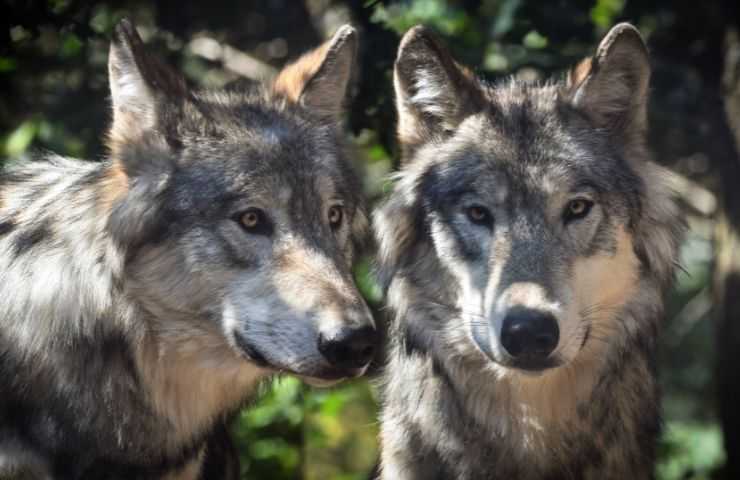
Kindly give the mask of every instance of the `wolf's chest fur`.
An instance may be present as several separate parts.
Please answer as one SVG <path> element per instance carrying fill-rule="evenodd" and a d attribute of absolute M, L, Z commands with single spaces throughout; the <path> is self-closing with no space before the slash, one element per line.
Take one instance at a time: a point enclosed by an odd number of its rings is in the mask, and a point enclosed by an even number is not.
<path fill-rule="evenodd" d="M 394 348 L 388 369 L 404 369 L 405 375 L 389 379 L 385 392 L 390 397 L 383 415 L 383 440 L 385 453 L 398 461 L 388 465 L 397 476 L 390 475 L 386 478 L 423 479 L 429 478 L 442 479 L 604 479 L 647 478 L 655 453 L 653 439 L 660 429 L 658 392 L 651 372 L 650 359 L 652 352 L 636 349 L 627 357 L 620 354 L 602 359 L 578 372 L 560 372 L 559 378 L 542 387 L 517 385 L 506 379 L 495 380 L 475 369 L 481 365 L 457 365 L 447 359 L 434 359 L 434 353 Z"/>

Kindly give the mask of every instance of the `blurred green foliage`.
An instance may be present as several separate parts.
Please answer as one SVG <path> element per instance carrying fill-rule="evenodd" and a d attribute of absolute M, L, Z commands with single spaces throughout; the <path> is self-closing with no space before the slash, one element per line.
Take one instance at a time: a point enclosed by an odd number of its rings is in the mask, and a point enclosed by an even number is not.
<path fill-rule="evenodd" d="M 685 21 L 677 10 L 687 2 L 606 0 L 537 2 L 533 0 L 444 1 L 440 0 L 368 1 L 308 0 L 301 2 L 274 0 L 247 4 L 234 0 L 203 2 L 94 1 L 51 0 L 45 1 L 7 1 L 3 4 L 0 58 L 0 164 L 23 161 L 42 149 L 98 161 L 105 156 L 103 140 L 108 118 L 106 64 L 108 35 L 122 15 L 133 16 L 150 47 L 183 71 L 192 83 L 203 85 L 221 85 L 240 76 L 225 60 L 198 53 L 192 39 L 209 38 L 221 46 L 239 50 L 265 66 L 275 68 L 319 42 L 343 21 L 352 21 L 363 29 L 363 74 L 350 115 L 352 137 L 363 164 L 368 195 L 376 201 L 389 189 L 387 177 L 397 159 L 393 130 L 391 68 L 399 36 L 411 26 L 422 23 L 439 31 L 459 59 L 492 80 L 514 73 L 532 81 L 548 77 L 590 53 L 603 32 L 619 20 L 635 21 L 656 47 L 652 141 L 658 161 L 711 188 L 714 178 L 705 158 L 712 156 L 711 125 L 696 123 L 702 73 L 680 49 L 689 41 L 695 49 L 714 48 L 701 37 L 703 31 L 691 31 L 694 40 L 670 37 Z M 315 390 L 290 377 L 268 384 L 252 406 L 240 413 L 233 430 L 239 445 L 244 478 L 348 480 L 365 479 L 377 460 L 377 400 L 367 381 L 350 382 L 328 390 Z M 661 458 L 656 473 L 660 480 L 711 478 L 725 459 L 713 398 L 713 336 L 709 288 L 713 262 L 712 219 L 689 217 L 692 231 L 682 253 L 683 272 L 669 303 L 669 317 L 660 361 L 667 429 L 661 441 Z M 371 263 L 366 260 L 356 267 L 357 284 L 373 306 L 380 306 L 381 294 L 370 273 Z M 698 13 L 711 20 L 714 11 L 709 4 Z"/>

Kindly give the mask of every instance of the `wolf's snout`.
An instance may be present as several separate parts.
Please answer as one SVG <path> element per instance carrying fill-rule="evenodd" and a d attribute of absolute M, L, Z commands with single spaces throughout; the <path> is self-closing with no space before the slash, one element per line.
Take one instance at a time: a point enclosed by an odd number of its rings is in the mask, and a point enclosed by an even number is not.
<path fill-rule="evenodd" d="M 501 343 L 508 353 L 517 363 L 530 364 L 536 364 L 543 363 L 558 345 L 559 337 L 559 330 L 557 321 L 553 315 L 549 313 L 531 309 L 514 309 L 506 315 L 503 321 L 501 333 Z"/>
<path fill-rule="evenodd" d="M 366 367 L 374 357 L 378 340 L 378 333 L 371 325 L 359 328 L 342 328 L 328 334 L 323 333 L 319 335 L 318 349 L 332 366 L 344 370 L 357 370 Z"/>

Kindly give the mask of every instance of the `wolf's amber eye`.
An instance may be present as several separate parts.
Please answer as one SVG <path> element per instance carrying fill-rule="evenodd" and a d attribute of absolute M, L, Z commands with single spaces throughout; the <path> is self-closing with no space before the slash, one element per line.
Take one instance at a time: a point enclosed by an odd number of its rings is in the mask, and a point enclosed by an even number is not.
<path fill-rule="evenodd" d="M 243 214 L 241 218 L 241 221 L 244 227 L 251 229 L 257 227 L 259 223 L 260 217 L 259 219 L 259 214 L 255 211 L 250 211 Z"/>
<path fill-rule="evenodd" d="M 576 199 L 569 202 L 566 208 L 564 217 L 566 222 L 583 218 L 588 215 L 594 203 L 589 200 L 583 199 Z"/>
<path fill-rule="evenodd" d="M 265 214 L 261 209 L 251 208 L 236 215 L 235 219 L 245 231 L 254 234 L 259 234 L 268 235 L 272 230 L 269 222 Z"/>
<path fill-rule="evenodd" d="M 336 229 L 341 225 L 343 218 L 343 210 L 341 206 L 335 206 L 330 206 L 328 213 L 328 219 L 329 223 L 332 227 Z"/>
<path fill-rule="evenodd" d="M 489 211 L 484 207 L 475 205 L 467 208 L 466 210 L 466 214 L 469 220 L 473 223 L 478 225 L 482 225 L 489 226 L 492 222 L 492 217 Z"/>

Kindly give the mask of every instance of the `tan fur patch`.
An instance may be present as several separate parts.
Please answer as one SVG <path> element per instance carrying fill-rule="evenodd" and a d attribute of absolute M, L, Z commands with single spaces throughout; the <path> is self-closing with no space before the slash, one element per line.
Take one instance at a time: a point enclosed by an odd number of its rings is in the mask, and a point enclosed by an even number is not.
<path fill-rule="evenodd" d="M 606 313 L 613 312 L 613 309 L 622 306 L 633 295 L 638 279 L 639 261 L 635 255 L 631 236 L 625 231 L 624 227 L 620 227 L 617 232 L 617 249 L 614 255 L 604 254 L 582 259 L 576 261 L 572 273 L 573 283 L 572 290 L 576 296 L 576 300 L 580 310 L 594 306 L 603 307 Z"/>
<path fill-rule="evenodd" d="M 236 408 L 251 392 L 267 373 L 243 359 L 227 345 L 220 334 L 205 327 L 189 325 L 175 321 L 157 327 L 142 342 L 136 356 L 137 365 L 144 384 L 149 388 L 150 402 L 155 410 L 170 419 L 172 430 L 170 446 L 173 450 L 199 434 L 217 417 Z"/>
<path fill-rule="evenodd" d="M 568 84 L 573 87 L 581 84 L 587 77 L 591 72 L 593 61 L 591 57 L 589 57 L 584 59 L 571 69 L 568 75 Z"/>
<path fill-rule="evenodd" d="M 105 212 L 109 212 L 114 202 L 118 199 L 124 196 L 127 192 L 129 187 L 128 178 L 119 162 L 113 162 L 109 166 L 103 179 L 100 184 L 100 207 Z"/>
<path fill-rule="evenodd" d="M 127 144 L 131 144 L 140 140 L 146 131 L 153 129 L 155 124 L 154 112 L 136 112 L 119 109 L 114 109 L 113 116 L 113 121 L 106 137 L 106 144 L 111 154 L 111 158 L 119 158 L 122 150 Z"/>
<path fill-rule="evenodd" d="M 281 298 L 290 306 L 300 311 L 319 305 L 345 305 L 360 297 L 354 288 L 353 283 L 344 278 L 330 259 L 310 249 L 297 246 L 279 258 L 279 266 L 274 275 L 276 285 Z M 306 285 L 311 285 L 311 289 L 305 289 Z"/>

